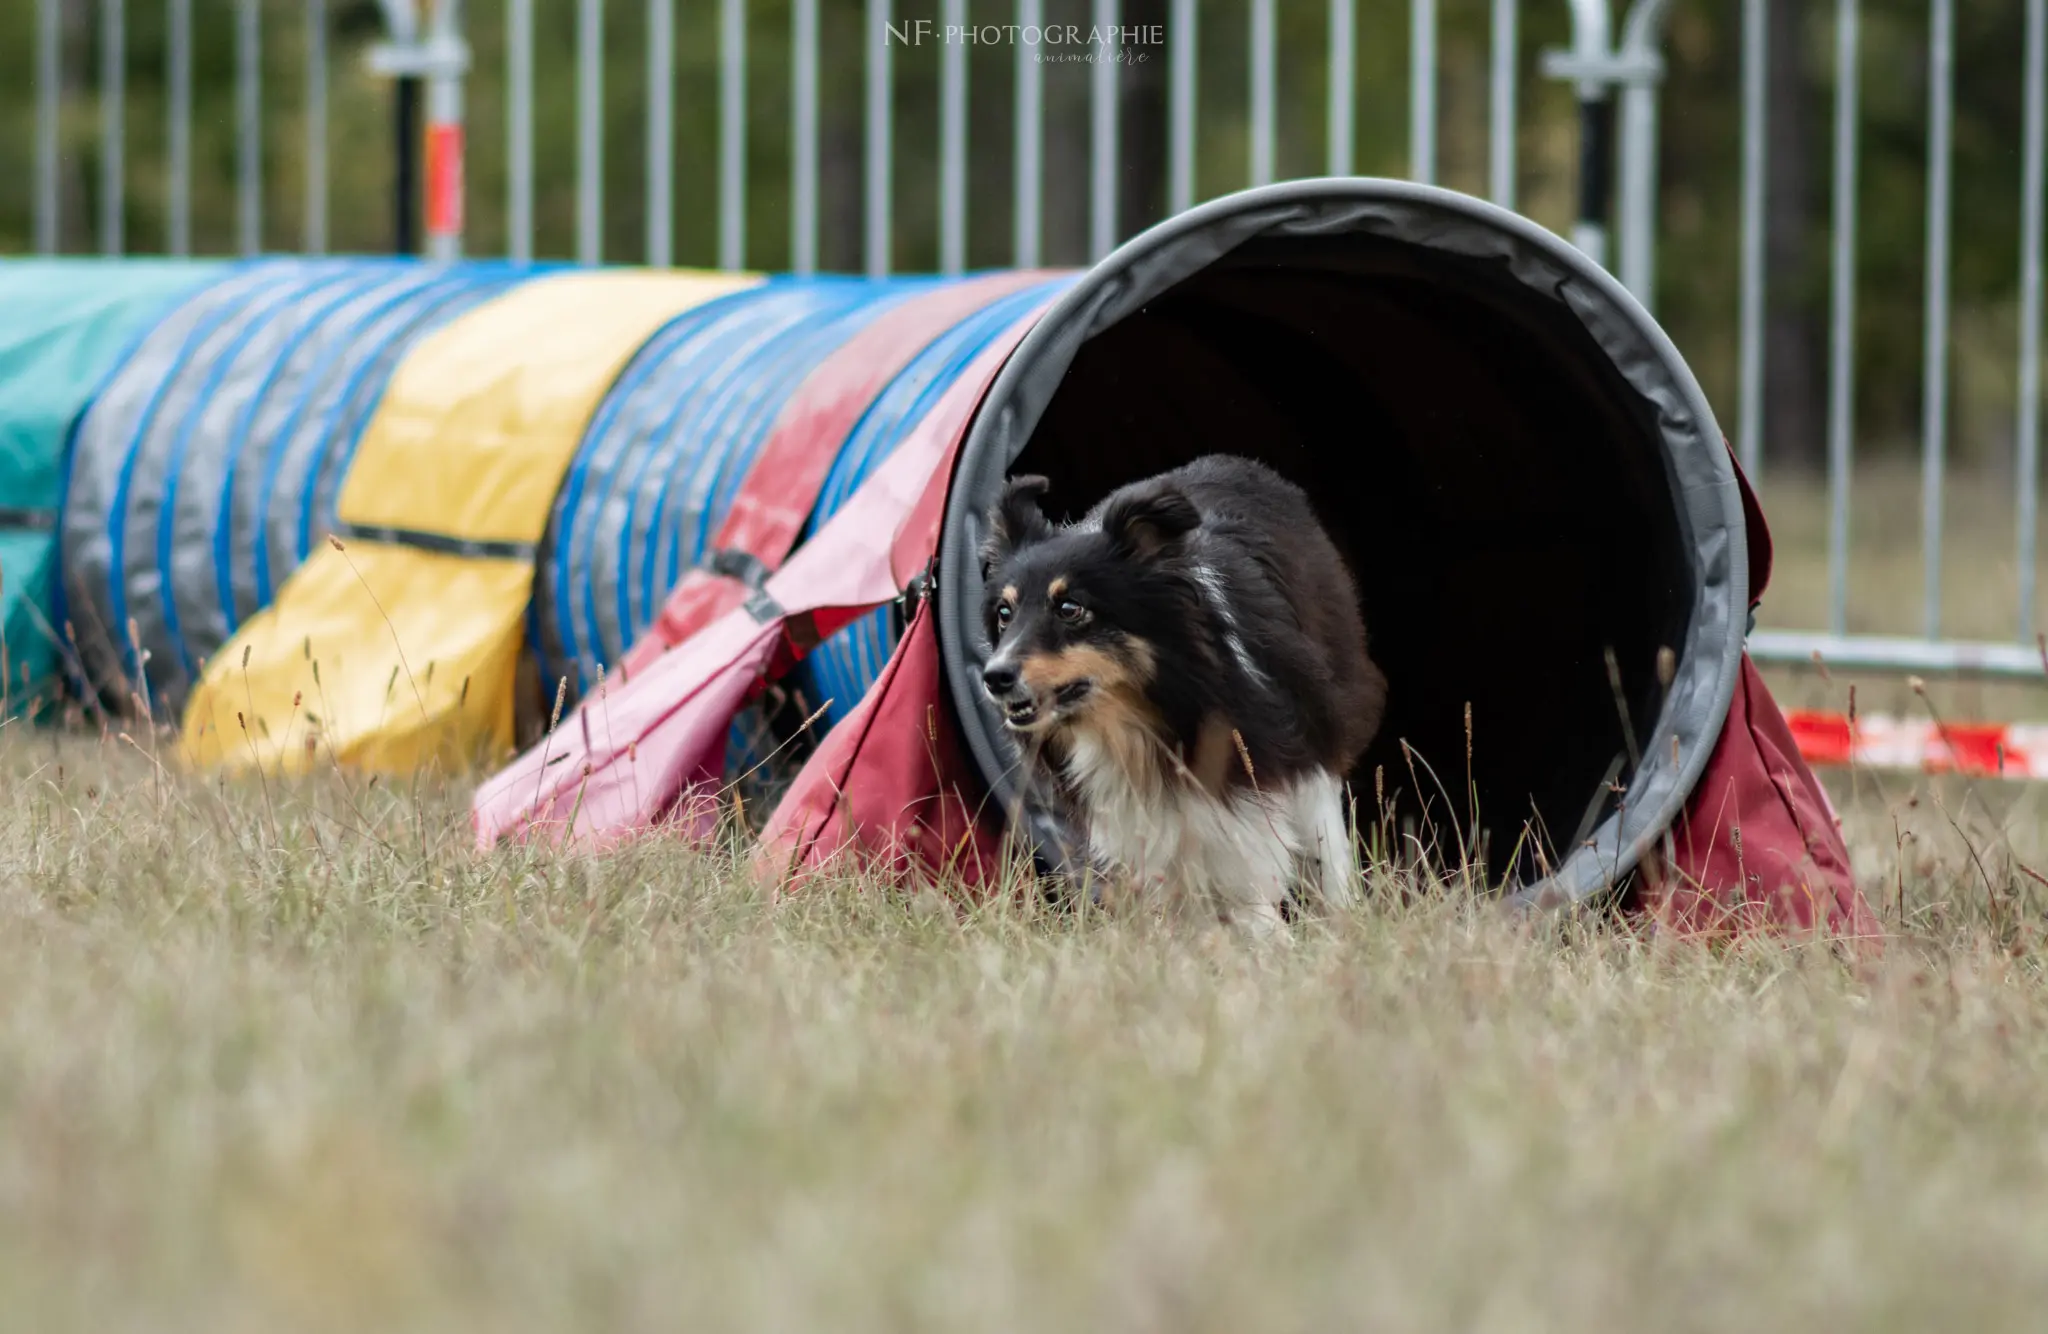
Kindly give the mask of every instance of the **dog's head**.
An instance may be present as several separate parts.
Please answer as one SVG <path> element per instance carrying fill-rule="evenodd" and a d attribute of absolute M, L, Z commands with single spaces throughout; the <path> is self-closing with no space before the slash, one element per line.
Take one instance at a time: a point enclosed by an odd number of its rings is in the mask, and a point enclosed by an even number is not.
<path fill-rule="evenodd" d="M 1128 707 L 1144 696 L 1154 679 L 1179 601 L 1170 567 L 1186 536 L 1200 525 L 1200 513 L 1184 494 L 1167 483 L 1143 483 L 1116 493 L 1090 521 L 1058 527 L 1048 521 L 1037 503 L 1049 486 L 1042 476 L 1012 478 L 988 517 L 989 536 L 983 548 L 985 628 L 993 649 L 982 674 L 985 691 L 1004 713 L 1009 729 L 1026 734 L 1048 732 L 1107 707 Z"/>

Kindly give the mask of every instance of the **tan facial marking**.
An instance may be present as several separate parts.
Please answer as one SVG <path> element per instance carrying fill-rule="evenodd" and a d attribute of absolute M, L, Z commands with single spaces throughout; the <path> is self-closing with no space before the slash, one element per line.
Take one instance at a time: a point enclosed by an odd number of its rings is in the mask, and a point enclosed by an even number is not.
<path fill-rule="evenodd" d="M 1053 578 L 1048 587 L 1047 594 L 1049 600 L 1057 600 L 1067 592 L 1069 585 L 1068 579 L 1064 576 Z"/>
<path fill-rule="evenodd" d="M 1150 676 L 1152 654 L 1141 646 L 1133 645 L 1133 654 L 1128 658 L 1110 652 L 1096 645 L 1082 644 L 1051 652 L 1034 653 L 1024 658 L 1020 665 L 1021 680 L 1036 694 L 1049 694 L 1078 681 L 1091 680 L 1098 692 L 1109 693 L 1140 690 Z"/>
<path fill-rule="evenodd" d="M 1006 585 L 1001 592 L 1000 598 L 1002 602 L 1013 604 L 1019 600 L 1019 590 L 1013 585 Z"/>

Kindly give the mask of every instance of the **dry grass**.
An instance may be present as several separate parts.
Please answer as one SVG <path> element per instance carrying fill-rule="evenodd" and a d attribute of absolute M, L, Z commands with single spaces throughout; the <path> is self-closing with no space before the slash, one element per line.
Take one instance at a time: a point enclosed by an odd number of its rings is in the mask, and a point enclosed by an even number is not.
<path fill-rule="evenodd" d="M 10 1327 L 43 1330 L 1486 1330 L 2036 1329 L 2048 1304 L 2048 983 L 2040 964 L 2048 863 L 2038 788 L 1831 775 L 1861 877 L 1896 938 L 1883 962 L 1854 967 L 1812 942 L 1698 950 L 1585 924 L 1514 925 L 1458 896 L 1374 907 L 1265 951 L 1130 920 L 1075 919 L 1003 905 L 966 915 L 848 881 L 776 904 L 723 859 L 652 845 L 598 859 L 470 852 L 462 790 L 395 791 L 334 775 L 224 787 L 162 771 L 136 743 L 60 736 L 0 726 L 0 1303 Z M 1781 605 L 1804 596 L 1797 511 Z"/>
<path fill-rule="evenodd" d="M 0 748 L 0 1304 L 22 1329 L 1518 1330 L 2039 1328 L 2048 1279 L 2038 1255 L 2048 1220 L 2048 987 L 2036 960 L 2037 892 L 1980 802 L 1946 792 L 1973 853 L 1930 800 L 1863 789 L 1850 822 L 1873 886 L 1905 867 L 1903 939 L 1885 963 L 1859 973 L 1814 945 L 1663 949 L 1598 929 L 1517 930 L 1464 903 L 1376 910 L 1264 954 L 1146 926 L 991 908 L 967 919 L 848 883 L 774 905 L 713 858 L 651 847 L 596 861 L 468 853 L 460 792 L 392 793 L 328 777 L 227 789 L 158 773 L 137 748 L 5 729 Z M 1894 844 L 1891 805 L 1925 841 Z"/>

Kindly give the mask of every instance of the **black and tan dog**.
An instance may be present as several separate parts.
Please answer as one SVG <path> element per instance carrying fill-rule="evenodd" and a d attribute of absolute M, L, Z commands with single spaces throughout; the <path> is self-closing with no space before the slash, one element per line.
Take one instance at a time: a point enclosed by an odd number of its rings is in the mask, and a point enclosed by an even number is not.
<path fill-rule="evenodd" d="M 1370 658 L 1354 580 L 1301 490 L 1255 460 L 1217 454 L 1117 490 L 1075 524 L 1054 526 L 1038 508 L 1048 481 L 1035 475 L 1011 479 L 991 515 L 984 555 L 986 628 L 993 647 L 982 680 L 1026 754 L 1032 790 L 1070 827 L 1096 867 L 1126 887 L 1151 890 L 1261 932 L 1280 921 L 1282 904 L 1304 887 L 1339 905 L 1354 898 L 1357 869 L 1342 780 L 1379 729 L 1386 681 Z"/>

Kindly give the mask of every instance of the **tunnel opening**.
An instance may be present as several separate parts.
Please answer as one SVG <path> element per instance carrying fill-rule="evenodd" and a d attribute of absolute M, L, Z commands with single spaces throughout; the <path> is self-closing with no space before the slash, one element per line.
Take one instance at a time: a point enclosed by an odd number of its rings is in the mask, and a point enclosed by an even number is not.
<path fill-rule="evenodd" d="M 1341 181 L 1255 191 L 1175 220 L 1108 259 L 1032 332 L 989 395 L 965 445 L 942 547 L 940 626 L 953 702 L 982 775 L 1010 810 L 1015 752 L 971 684 L 986 647 L 977 624 L 979 514 L 1008 472 L 1041 472 L 1053 480 L 1047 508 L 1074 518 L 1115 487 L 1211 452 L 1254 455 L 1301 484 L 1353 569 L 1376 660 L 1389 677 L 1388 713 L 1377 740 L 1350 778 L 1360 831 L 1451 868 L 1469 864 L 1520 894 L 1560 889 L 1573 899 L 1621 882 L 1675 815 L 1720 727 L 1740 650 L 1741 514 L 1726 453 L 1695 382 L 1648 316 L 1603 273 L 1534 225 L 1464 196 L 1391 182 Z"/>

